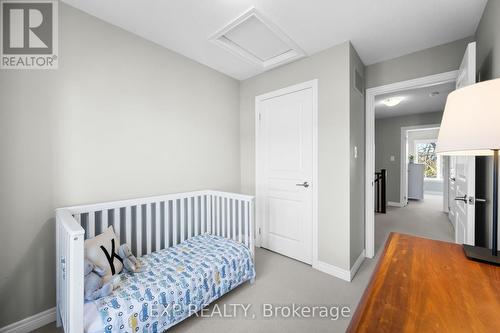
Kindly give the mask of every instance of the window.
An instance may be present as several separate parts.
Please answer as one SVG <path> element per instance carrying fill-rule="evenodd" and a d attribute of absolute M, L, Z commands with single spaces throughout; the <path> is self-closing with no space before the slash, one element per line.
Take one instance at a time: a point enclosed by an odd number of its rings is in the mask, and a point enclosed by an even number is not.
<path fill-rule="evenodd" d="M 425 165 L 424 172 L 425 178 L 436 179 L 442 179 L 441 168 L 441 157 L 436 154 L 436 140 L 419 140 L 415 142 L 416 163 L 420 163 Z"/>

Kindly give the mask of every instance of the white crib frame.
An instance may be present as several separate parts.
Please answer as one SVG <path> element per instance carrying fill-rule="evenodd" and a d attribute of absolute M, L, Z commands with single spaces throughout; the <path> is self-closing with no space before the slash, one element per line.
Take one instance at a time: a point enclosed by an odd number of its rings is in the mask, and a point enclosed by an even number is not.
<path fill-rule="evenodd" d="M 57 285 L 57 327 L 63 326 L 65 333 L 83 333 L 84 315 L 84 272 L 84 239 L 95 236 L 96 226 L 103 232 L 109 225 L 113 225 L 117 236 L 130 245 L 137 257 L 168 247 L 173 246 L 191 237 L 205 233 L 209 233 L 238 241 L 248 247 L 254 258 L 254 197 L 240 194 L 206 190 L 142 198 L 70 207 L 56 209 L 56 263 Z M 144 227 L 147 235 L 141 235 Z M 132 228 L 135 223 L 135 234 Z M 120 229 L 124 224 L 125 230 Z M 86 231 L 82 225 L 86 225 Z"/>

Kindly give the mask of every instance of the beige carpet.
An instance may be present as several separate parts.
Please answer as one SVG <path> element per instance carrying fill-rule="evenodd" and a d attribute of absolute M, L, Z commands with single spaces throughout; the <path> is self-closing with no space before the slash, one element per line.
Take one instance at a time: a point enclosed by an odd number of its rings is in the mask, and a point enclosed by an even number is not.
<path fill-rule="evenodd" d="M 235 318 L 197 318 L 193 316 L 172 328 L 168 332 L 321 332 L 344 332 L 350 319 L 334 320 L 320 318 L 298 319 L 274 318 L 262 318 L 262 308 L 264 303 L 290 305 L 307 305 L 348 306 L 354 311 L 373 271 L 377 257 L 380 253 L 380 248 L 390 231 L 394 231 L 424 236 L 430 238 L 452 241 L 453 232 L 445 214 L 441 213 L 439 203 L 440 197 L 426 197 L 425 202 L 411 202 L 406 208 L 389 208 L 388 214 L 376 216 L 376 244 L 379 250 L 376 259 L 365 260 L 354 280 L 350 283 L 341 280 L 315 270 L 307 265 L 263 249 L 256 249 L 256 260 L 257 279 L 253 285 L 246 284 L 229 293 L 217 302 L 220 309 L 231 304 L 250 304 L 249 317 L 243 317 L 243 311 Z M 35 331 L 39 333 L 58 332 L 53 323 Z"/>
<path fill-rule="evenodd" d="M 377 214 L 375 221 L 375 245 L 377 249 L 381 247 L 385 241 L 389 232 L 392 231 L 396 232 L 416 235 L 429 238 L 451 242 L 454 242 L 454 230 L 446 214 L 442 211 L 443 201 L 442 196 L 425 194 L 423 201 L 410 200 L 408 206 L 402 208 L 388 207 L 388 214 Z"/>

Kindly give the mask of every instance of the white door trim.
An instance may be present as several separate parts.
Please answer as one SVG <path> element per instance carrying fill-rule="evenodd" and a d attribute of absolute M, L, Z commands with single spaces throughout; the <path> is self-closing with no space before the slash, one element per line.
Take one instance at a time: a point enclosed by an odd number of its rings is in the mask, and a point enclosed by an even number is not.
<path fill-rule="evenodd" d="M 366 161 L 365 178 L 366 176 L 365 191 L 365 228 L 365 239 L 366 255 L 369 259 L 374 257 L 374 202 L 373 181 L 375 170 L 375 97 L 378 95 L 395 92 L 403 90 L 418 88 L 450 82 L 456 81 L 458 75 L 458 71 L 452 71 L 443 73 L 395 83 L 367 89 L 366 92 L 366 122 L 365 126 L 366 134 L 366 152 L 365 157 Z"/>
<path fill-rule="evenodd" d="M 263 210 L 261 169 L 262 167 L 259 149 L 260 145 L 259 128 L 259 123 L 260 103 L 265 100 L 271 98 L 307 89 L 312 89 L 312 96 L 313 104 L 312 108 L 313 116 L 313 138 L 312 142 L 313 148 L 312 187 L 311 185 L 312 195 L 312 265 L 314 266 L 318 260 L 318 169 L 318 79 L 308 81 L 260 95 L 255 97 L 255 150 L 256 154 L 255 194 L 256 192 L 255 201 L 257 236 L 256 245 L 260 247 L 262 238 L 261 232 L 264 211 Z"/>
<path fill-rule="evenodd" d="M 400 162 L 400 206 L 403 207 L 407 205 L 408 201 L 408 186 L 406 177 L 408 168 L 406 161 L 406 156 L 408 156 L 406 141 L 406 133 L 409 131 L 423 129 L 439 129 L 441 124 L 430 124 L 428 125 L 423 125 L 409 126 L 401 127 L 401 139 Z"/>

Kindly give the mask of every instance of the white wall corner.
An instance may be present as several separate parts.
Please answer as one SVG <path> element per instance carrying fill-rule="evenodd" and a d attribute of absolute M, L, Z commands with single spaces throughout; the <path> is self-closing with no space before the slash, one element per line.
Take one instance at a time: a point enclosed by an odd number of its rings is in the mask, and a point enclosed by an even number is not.
<path fill-rule="evenodd" d="M 349 275 L 349 281 L 353 281 L 352 280 L 356 274 L 362 264 L 363 263 L 366 256 L 366 251 L 364 248 L 363 250 L 351 268 Z"/>
<path fill-rule="evenodd" d="M 328 274 L 346 281 L 350 282 L 350 271 L 338 267 L 318 260 L 314 263 L 313 264 L 313 268 L 314 268 L 324 273 Z"/>
<path fill-rule="evenodd" d="M 4 327 L 0 328 L 0 333 L 27 333 L 51 323 L 56 320 L 56 307 L 49 309 L 11 324 Z"/>

